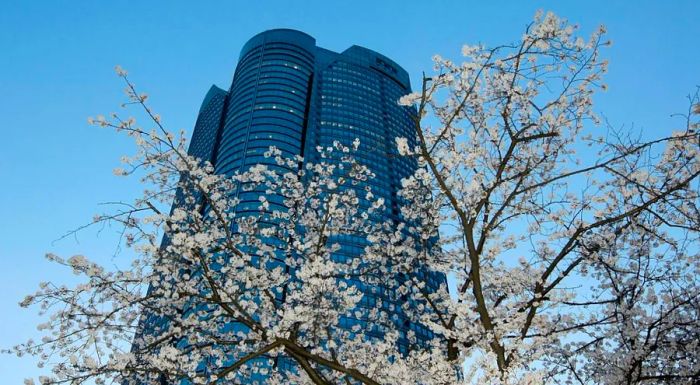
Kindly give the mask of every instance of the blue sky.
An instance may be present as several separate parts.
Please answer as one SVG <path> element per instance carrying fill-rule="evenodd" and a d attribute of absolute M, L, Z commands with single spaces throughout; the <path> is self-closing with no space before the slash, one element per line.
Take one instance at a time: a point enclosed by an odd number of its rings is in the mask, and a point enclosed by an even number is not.
<path fill-rule="evenodd" d="M 257 1 L 247 2 L 147 2 L 43 1 L 3 3 L 0 15 L 0 130 L 3 139 L 0 154 L 0 200 L 2 207 L 0 229 L 0 349 L 38 335 L 34 327 L 39 321 L 33 310 L 20 310 L 16 303 L 42 280 L 74 282 L 72 275 L 42 259 L 47 250 L 68 256 L 81 253 L 108 263 L 123 261 L 129 255 L 113 256 L 116 244 L 115 230 L 87 231 L 54 243 L 65 232 L 89 221 L 93 214 L 102 211 L 101 202 L 129 199 L 139 194 L 138 184 L 112 175 L 121 155 L 132 153 L 131 143 L 108 130 L 88 126 L 86 117 L 115 111 L 123 100 L 122 85 L 112 70 L 117 63 L 128 69 L 138 87 L 151 95 L 152 104 L 172 130 L 192 127 L 202 98 L 212 83 L 228 88 L 241 46 L 253 35 L 266 29 L 283 27 L 300 29 L 316 37 L 318 45 L 338 51 L 356 43 L 381 52 L 407 68 L 415 85 L 422 70 L 430 69 L 430 57 L 436 53 L 457 59 L 463 43 L 499 44 L 517 40 L 537 9 L 551 10 L 581 26 L 587 33 L 601 23 L 606 25 L 614 45 L 605 52 L 611 63 L 607 83 L 610 89 L 597 97 L 597 110 L 604 113 L 613 125 L 642 129 L 646 135 L 662 135 L 681 123 L 668 117 L 687 108 L 685 96 L 700 84 L 700 52 L 698 48 L 700 1 L 587 1 L 583 2 L 467 1 Z M 0 371 L 6 384 L 21 383 L 21 379 L 39 373 L 29 358 L 0 357 Z"/>

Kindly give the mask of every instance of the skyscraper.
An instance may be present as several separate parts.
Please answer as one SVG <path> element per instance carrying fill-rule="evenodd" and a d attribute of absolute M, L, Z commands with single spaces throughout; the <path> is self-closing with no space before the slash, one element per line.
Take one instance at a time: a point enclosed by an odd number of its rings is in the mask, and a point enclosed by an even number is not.
<path fill-rule="evenodd" d="M 373 194 L 384 199 L 386 208 L 376 219 L 401 224 L 399 188 L 402 179 L 412 174 L 418 166 L 414 158 L 398 156 L 395 137 L 406 137 L 411 145 L 415 145 L 415 109 L 397 104 L 400 97 L 411 92 L 409 76 L 399 65 L 381 54 L 359 46 L 352 46 L 340 54 L 317 46 L 314 38 L 302 32 L 286 29 L 274 29 L 255 35 L 243 47 L 229 92 L 212 85 L 201 106 L 189 148 L 189 154 L 210 162 L 218 174 L 229 175 L 259 164 L 276 166 L 275 161 L 263 155 L 272 145 L 290 157 L 299 155 L 309 162 L 317 162 L 318 156 L 317 147 L 331 147 L 336 140 L 348 146 L 357 138 L 362 144 L 354 155 L 357 160 L 371 169 L 377 177 L 369 181 Z M 405 300 L 381 285 L 371 287 L 358 281 L 352 283 L 364 293 L 360 307 L 371 309 L 381 303 L 392 316 L 393 321 L 400 332 L 399 347 L 403 352 L 409 349 L 409 334 L 413 335 L 417 344 L 425 344 L 433 334 L 422 325 L 410 321 L 402 309 Z M 343 235 L 331 240 L 341 246 L 334 258 L 357 258 L 369 243 L 365 238 Z M 259 215 L 260 191 L 231 191 L 240 201 L 236 211 L 237 215 Z M 347 329 L 360 326 L 369 337 L 382 338 L 382 332 L 367 324 L 361 309 L 341 319 L 341 327 Z M 417 271 L 433 290 L 446 281 L 443 275 Z M 360 195 L 359 207 L 366 207 L 369 203 Z M 282 202 L 271 199 L 269 204 L 281 206 Z"/>

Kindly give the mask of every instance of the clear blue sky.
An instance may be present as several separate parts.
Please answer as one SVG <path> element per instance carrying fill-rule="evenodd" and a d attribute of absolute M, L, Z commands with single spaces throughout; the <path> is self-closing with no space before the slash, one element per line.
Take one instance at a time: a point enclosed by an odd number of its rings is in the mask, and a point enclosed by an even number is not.
<path fill-rule="evenodd" d="M 605 54 L 610 60 L 609 91 L 597 97 L 597 110 L 604 112 L 613 124 L 644 129 L 647 135 L 661 134 L 678 125 L 668 115 L 686 109 L 685 97 L 700 81 L 700 53 L 698 48 L 700 1 L 587 1 L 583 2 L 467 1 L 261 1 L 240 2 L 162 2 L 30 1 L 3 2 L 0 13 L 0 130 L 2 137 L 0 156 L 0 262 L 0 348 L 37 336 L 35 311 L 20 310 L 15 304 L 41 280 L 72 281 L 72 275 L 47 263 L 42 255 L 49 250 L 68 256 L 79 252 L 109 263 L 116 244 L 114 230 L 107 229 L 98 235 L 90 230 L 72 238 L 51 244 L 66 231 L 89 221 L 100 210 L 99 202 L 130 199 L 140 193 L 137 184 L 111 175 L 121 155 L 132 153 L 130 142 L 107 130 L 87 126 L 86 116 L 115 111 L 123 100 L 122 85 L 112 71 L 117 63 L 129 70 L 140 89 L 151 94 L 153 104 L 171 129 L 191 128 L 203 96 L 212 83 L 228 88 L 239 51 L 246 39 L 265 29 L 284 27 L 300 29 L 316 37 L 319 45 L 336 51 L 357 43 L 389 56 L 411 73 L 415 85 L 422 69 L 430 69 L 430 57 L 436 53 L 457 58 L 463 43 L 497 44 L 516 40 L 537 9 L 552 10 L 589 30 L 605 23 L 614 44 Z M 21 379 L 38 373 L 31 360 L 0 355 L 0 369 L 3 384 L 21 383 Z"/>

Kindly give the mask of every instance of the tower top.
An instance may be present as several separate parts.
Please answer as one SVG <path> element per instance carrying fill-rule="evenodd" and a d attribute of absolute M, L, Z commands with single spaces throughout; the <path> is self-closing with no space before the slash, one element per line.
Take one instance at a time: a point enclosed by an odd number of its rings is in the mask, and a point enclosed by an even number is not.
<path fill-rule="evenodd" d="M 341 52 L 336 52 L 317 46 L 315 38 L 307 33 L 295 29 L 287 28 L 277 28 L 264 31 L 257 34 L 250 38 L 245 44 L 240 52 L 239 61 L 247 54 L 254 49 L 260 46 L 271 43 L 282 43 L 291 44 L 302 49 L 321 62 L 331 63 L 341 56 L 364 65 L 372 67 L 384 73 L 395 80 L 405 88 L 410 89 L 410 79 L 406 70 L 394 61 L 386 56 L 374 50 L 358 45 L 353 45 Z M 322 60 L 319 56 L 324 57 Z"/>

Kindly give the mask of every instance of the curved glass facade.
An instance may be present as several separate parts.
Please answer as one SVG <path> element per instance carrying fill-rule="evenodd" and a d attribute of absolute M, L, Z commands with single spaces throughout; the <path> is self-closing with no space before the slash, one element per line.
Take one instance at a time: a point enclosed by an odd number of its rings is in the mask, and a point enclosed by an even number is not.
<path fill-rule="evenodd" d="M 254 36 L 243 48 L 229 93 L 229 101 L 221 131 L 221 137 L 215 167 L 217 173 L 230 174 L 256 164 L 266 164 L 272 167 L 278 167 L 272 159 L 266 159 L 263 154 L 272 146 L 277 146 L 287 157 L 301 154 L 307 122 L 306 116 L 314 70 L 314 39 L 300 32 L 289 30 L 274 30 Z M 238 192 L 241 203 L 239 210 L 244 211 L 258 212 L 259 201 L 257 192 Z M 274 198 L 270 204 L 276 204 Z"/>
<path fill-rule="evenodd" d="M 414 121 L 414 109 L 397 105 L 398 99 L 411 91 L 408 75 L 402 68 L 386 57 L 363 47 L 353 46 L 340 54 L 318 48 L 313 104 L 313 124 L 307 134 L 307 159 L 313 161 L 316 146 L 329 147 L 337 140 L 348 146 L 357 137 L 361 144 L 354 156 L 361 163 L 368 166 L 377 176 L 368 182 L 374 195 L 385 199 L 386 209 L 376 220 L 381 221 L 389 219 L 396 223 L 400 222 L 398 193 L 401 179 L 410 176 L 418 166 L 413 158 L 398 156 L 395 141 L 396 137 L 412 138 L 415 146 Z M 405 301 L 388 288 L 379 285 L 368 286 L 356 280 L 350 280 L 352 284 L 360 288 L 364 294 L 359 310 L 341 319 L 341 326 L 348 329 L 358 324 L 371 336 L 382 338 L 382 332 L 366 321 L 365 315 L 380 303 L 390 315 L 402 333 L 399 343 L 402 350 L 407 351 L 409 343 L 408 333 L 413 331 L 419 343 L 424 343 L 433 336 L 423 325 L 410 322 L 402 310 Z M 342 246 L 334 257 L 341 260 L 356 258 L 368 243 L 364 237 L 343 235 L 330 240 Z M 357 185 L 360 208 L 368 208 L 369 204 L 364 197 L 364 185 Z M 445 281 L 443 276 L 430 280 L 436 287 Z"/>
<path fill-rule="evenodd" d="M 225 104 L 228 96 L 227 92 L 213 85 L 206 95 L 201 105 L 193 133 L 188 150 L 188 154 L 206 161 L 214 162 L 219 130 L 223 116 Z"/>
<path fill-rule="evenodd" d="M 316 147 L 331 147 L 336 140 L 348 146 L 358 137 L 361 144 L 355 155 L 358 161 L 368 166 L 377 176 L 368 182 L 374 195 L 384 198 L 387 209 L 374 217 L 379 221 L 390 220 L 397 224 L 401 222 L 398 193 L 401 179 L 412 174 L 418 166 L 413 158 L 397 156 L 395 137 L 407 137 L 410 145 L 415 145 L 414 123 L 415 109 L 398 105 L 398 99 L 411 91 L 408 73 L 389 58 L 363 47 L 352 46 L 340 54 L 318 47 L 313 37 L 295 30 L 278 29 L 264 32 L 253 37 L 243 47 L 230 89 L 226 92 L 213 86 L 201 107 L 189 151 L 193 155 L 209 161 L 214 165 L 216 173 L 229 175 L 257 164 L 279 167 L 274 160 L 263 157 L 270 146 L 275 146 L 288 156 L 302 155 L 309 162 L 318 162 Z M 381 338 L 382 331 L 367 322 L 364 315 L 380 303 L 401 332 L 400 348 L 407 352 L 411 333 L 416 337 L 415 343 L 425 344 L 433 335 L 420 324 L 410 322 L 403 309 L 412 305 L 392 291 L 380 285 L 370 286 L 354 280 L 348 280 L 365 294 L 357 311 L 341 319 L 341 328 L 349 330 L 358 325 L 370 336 Z M 359 258 L 368 242 L 361 236 L 341 235 L 329 241 L 340 244 L 340 250 L 332 256 L 339 260 Z M 241 202 L 237 210 L 237 215 L 260 215 L 258 197 L 265 192 L 239 189 L 230 193 L 237 195 Z M 445 276 L 418 271 L 431 290 L 445 283 Z M 365 200 L 364 185 L 357 185 L 360 208 L 370 204 Z M 282 200 L 268 199 L 271 205 Z"/>

